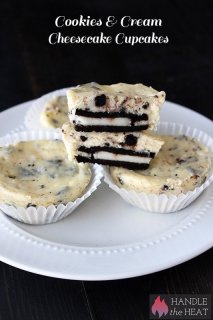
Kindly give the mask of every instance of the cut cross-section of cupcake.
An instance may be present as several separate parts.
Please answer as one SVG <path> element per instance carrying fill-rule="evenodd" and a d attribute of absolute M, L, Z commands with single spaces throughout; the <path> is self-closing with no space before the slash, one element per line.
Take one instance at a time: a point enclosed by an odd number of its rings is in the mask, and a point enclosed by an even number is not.
<path fill-rule="evenodd" d="M 138 170 L 147 169 L 151 160 L 152 160 L 159 151 L 164 142 L 162 139 L 150 133 L 138 132 L 129 132 L 125 133 L 121 132 L 114 133 L 106 132 L 76 132 L 74 126 L 69 123 L 65 123 L 62 128 L 63 138 L 68 154 L 69 160 L 77 159 L 78 162 L 88 162 L 121 167 Z"/>
<path fill-rule="evenodd" d="M 84 131 L 88 132 L 92 131 L 101 132 L 115 132 L 147 130 L 147 129 L 151 130 L 155 129 L 159 120 L 159 114 L 160 108 L 165 99 L 165 92 L 163 91 L 159 92 L 152 88 L 141 84 L 129 84 L 121 83 L 110 85 L 100 85 L 96 83 L 88 83 L 68 90 L 67 95 L 70 121 L 74 123 L 76 131 Z"/>

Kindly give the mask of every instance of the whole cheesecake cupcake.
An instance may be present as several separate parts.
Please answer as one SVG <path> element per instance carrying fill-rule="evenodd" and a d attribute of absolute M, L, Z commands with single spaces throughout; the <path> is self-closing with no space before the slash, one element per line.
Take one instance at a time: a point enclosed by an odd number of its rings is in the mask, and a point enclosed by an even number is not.
<path fill-rule="evenodd" d="M 110 186 L 113 189 L 121 195 L 123 199 L 137 206 L 146 210 L 158 212 L 170 212 L 180 210 L 193 201 L 209 184 L 212 180 L 212 150 L 213 146 L 211 138 L 197 130 L 193 130 L 188 127 L 172 124 L 163 124 L 159 130 L 159 134 L 163 130 L 165 134 L 160 136 L 164 144 L 156 157 L 151 161 L 148 169 L 144 170 L 128 170 L 123 168 L 113 167 L 108 170 L 105 168 L 105 180 Z M 185 136 L 187 132 L 190 136 Z M 172 135 L 166 134 L 172 132 Z"/>
<path fill-rule="evenodd" d="M 117 185 L 128 190 L 133 190 L 137 192 L 144 192 L 148 194 L 156 194 L 177 195 L 191 191 L 200 186 L 207 178 L 209 174 L 211 166 L 211 158 L 209 150 L 203 145 L 196 140 L 184 135 L 172 136 L 161 136 L 161 138 L 164 142 L 164 144 L 156 157 L 152 160 L 148 169 L 141 171 L 135 171 L 114 167 L 110 169 L 111 176 Z"/>
<path fill-rule="evenodd" d="M 65 122 L 68 121 L 68 108 L 66 94 L 67 89 L 65 87 L 64 89 L 60 89 L 46 94 L 37 99 L 34 100 L 29 108 L 26 113 L 24 121 L 25 126 L 29 130 L 39 130 L 37 129 L 43 130 L 47 129 L 52 130 L 60 129 Z"/>
<path fill-rule="evenodd" d="M 51 128 L 61 128 L 64 123 L 68 121 L 68 111 L 67 98 L 65 95 L 62 95 L 51 98 L 45 103 L 44 108 L 41 113 L 41 117 L 40 119 L 43 126 Z"/>
<path fill-rule="evenodd" d="M 47 139 L 47 135 L 51 135 L 51 133 L 44 133 L 35 132 L 31 133 L 28 132 L 19 134 L 20 141 L 14 142 L 0 147 L 0 208 L 6 213 L 14 218 L 27 223 L 41 223 L 54 222 L 63 218 L 74 210 L 76 205 L 83 201 L 94 189 L 100 182 L 100 172 L 97 176 L 94 168 L 86 164 L 79 164 L 74 161 L 72 162 L 68 160 L 65 148 L 63 142 L 59 139 Z M 21 140 L 25 135 L 25 141 Z M 13 135 L 12 139 L 18 135 Z"/>

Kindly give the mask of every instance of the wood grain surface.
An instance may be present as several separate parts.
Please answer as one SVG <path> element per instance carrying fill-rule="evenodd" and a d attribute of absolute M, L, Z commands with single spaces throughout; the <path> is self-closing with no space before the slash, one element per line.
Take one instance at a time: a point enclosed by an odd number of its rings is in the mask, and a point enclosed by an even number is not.
<path fill-rule="evenodd" d="M 53 90 L 90 81 L 96 81 L 102 83 L 128 82 L 132 83 L 141 82 L 167 92 L 167 99 L 184 105 L 212 119 L 213 115 L 211 98 L 212 92 L 213 66 L 212 62 L 213 46 L 212 30 L 213 12 L 212 1 L 133 1 L 129 2 L 113 1 L 49 1 L 21 1 L 9 0 L 0 2 L 0 110 L 6 109 L 14 105 L 34 98 Z M 149 305 L 149 293 L 213 293 L 213 251 L 209 250 L 198 257 L 173 268 L 153 274 L 126 280 L 99 282 L 70 281 L 50 278 L 29 273 L 0 262 L 0 320 L 4 320 L 89 319 L 107 320 L 112 319 L 148 319 Z M 164 21 L 161 29 L 155 29 L 156 33 L 168 35 L 170 40 L 166 45 L 97 45 L 61 45 L 51 46 L 48 42 L 49 34 L 56 31 L 54 20 L 59 15 L 64 15 L 69 18 L 77 17 L 81 14 L 88 15 L 103 19 L 108 15 L 122 16 L 129 15 L 135 18 L 160 18 Z M 74 29 L 62 28 L 63 34 L 99 34 L 100 29 L 89 27 L 85 29 L 79 28 Z M 125 30 L 129 34 L 148 34 L 151 30 L 136 28 Z M 114 28 L 111 33 L 121 32 Z M 105 27 L 104 32 L 110 32 Z"/>

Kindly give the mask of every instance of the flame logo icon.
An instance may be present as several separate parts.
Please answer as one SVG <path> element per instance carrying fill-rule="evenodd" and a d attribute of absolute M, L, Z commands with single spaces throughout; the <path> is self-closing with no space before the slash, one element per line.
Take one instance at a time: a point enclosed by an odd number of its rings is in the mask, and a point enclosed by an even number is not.
<path fill-rule="evenodd" d="M 155 300 L 152 306 L 151 310 L 153 315 L 157 315 L 155 314 L 158 313 L 158 317 L 161 318 L 162 315 L 166 315 L 168 312 L 169 311 L 168 306 L 163 298 L 162 301 L 159 295 Z"/>

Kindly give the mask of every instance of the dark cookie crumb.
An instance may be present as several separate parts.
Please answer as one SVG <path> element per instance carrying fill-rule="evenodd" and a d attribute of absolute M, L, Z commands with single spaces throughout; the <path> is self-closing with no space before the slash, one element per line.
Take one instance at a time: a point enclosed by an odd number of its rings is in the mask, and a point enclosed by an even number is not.
<path fill-rule="evenodd" d="M 176 162 L 179 164 L 186 162 L 186 160 L 178 158 L 176 158 Z"/>
<path fill-rule="evenodd" d="M 118 179 L 121 185 L 125 184 L 124 183 L 123 181 L 119 176 Z"/>
<path fill-rule="evenodd" d="M 41 185 L 40 187 L 41 189 L 45 188 L 45 185 Z"/>
<path fill-rule="evenodd" d="M 84 136 L 80 136 L 81 141 L 85 142 L 88 138 Z"/>
<path fill-rule="evenodd" d="M 195 175 L 197 174 L 194 175 L 189 178 L 192 179 L 198 179 L 199 177 L 199 175 Z"/>
<path fill-rule="evenodd" d="M 12 179 L 16 179 L 16 176 L 10 175 L 8 175 L 8 178 Z"/>
<path fill-rule="evenodd" d="M 162 189 L 163 191 L 167 191 L 169 188 L 169 186 L 167 185 L 163 185 Z"/>
<path fill-rule="evenodd" d="M 149 107 L 149 103 L 147 102 L 143 105 L 143 109 L 147 109 Z"/>
<path fill-rule="evenodd" d="M 137 144 L 137 137 L 131 134 L 130 134 L 126 136 L 125 139 L 125 144 L 130 145 L 128 146 L 133 146 Z"/>
<path fill-rule="evenodd" d="M 62 195 L 69 191 L 70 189 L 70 187 L 69 186 L 65 186 L 65 187 L 61 189 L 57 194 L 56 192 L 56 196 Z"/>
<path fill-rule="evenodd" d="M 28 203 L 26 207 L 26 208 L 33 207 L 37 207 L 37 205 L 30 203 Z"/>
<path fill-rule="evenodd" d="M 98 107 L 104 106 L 106 103 L 106 97 L 103 93 L 102 95 L 96 96 L 95 99 L 95 105 Z"/>

